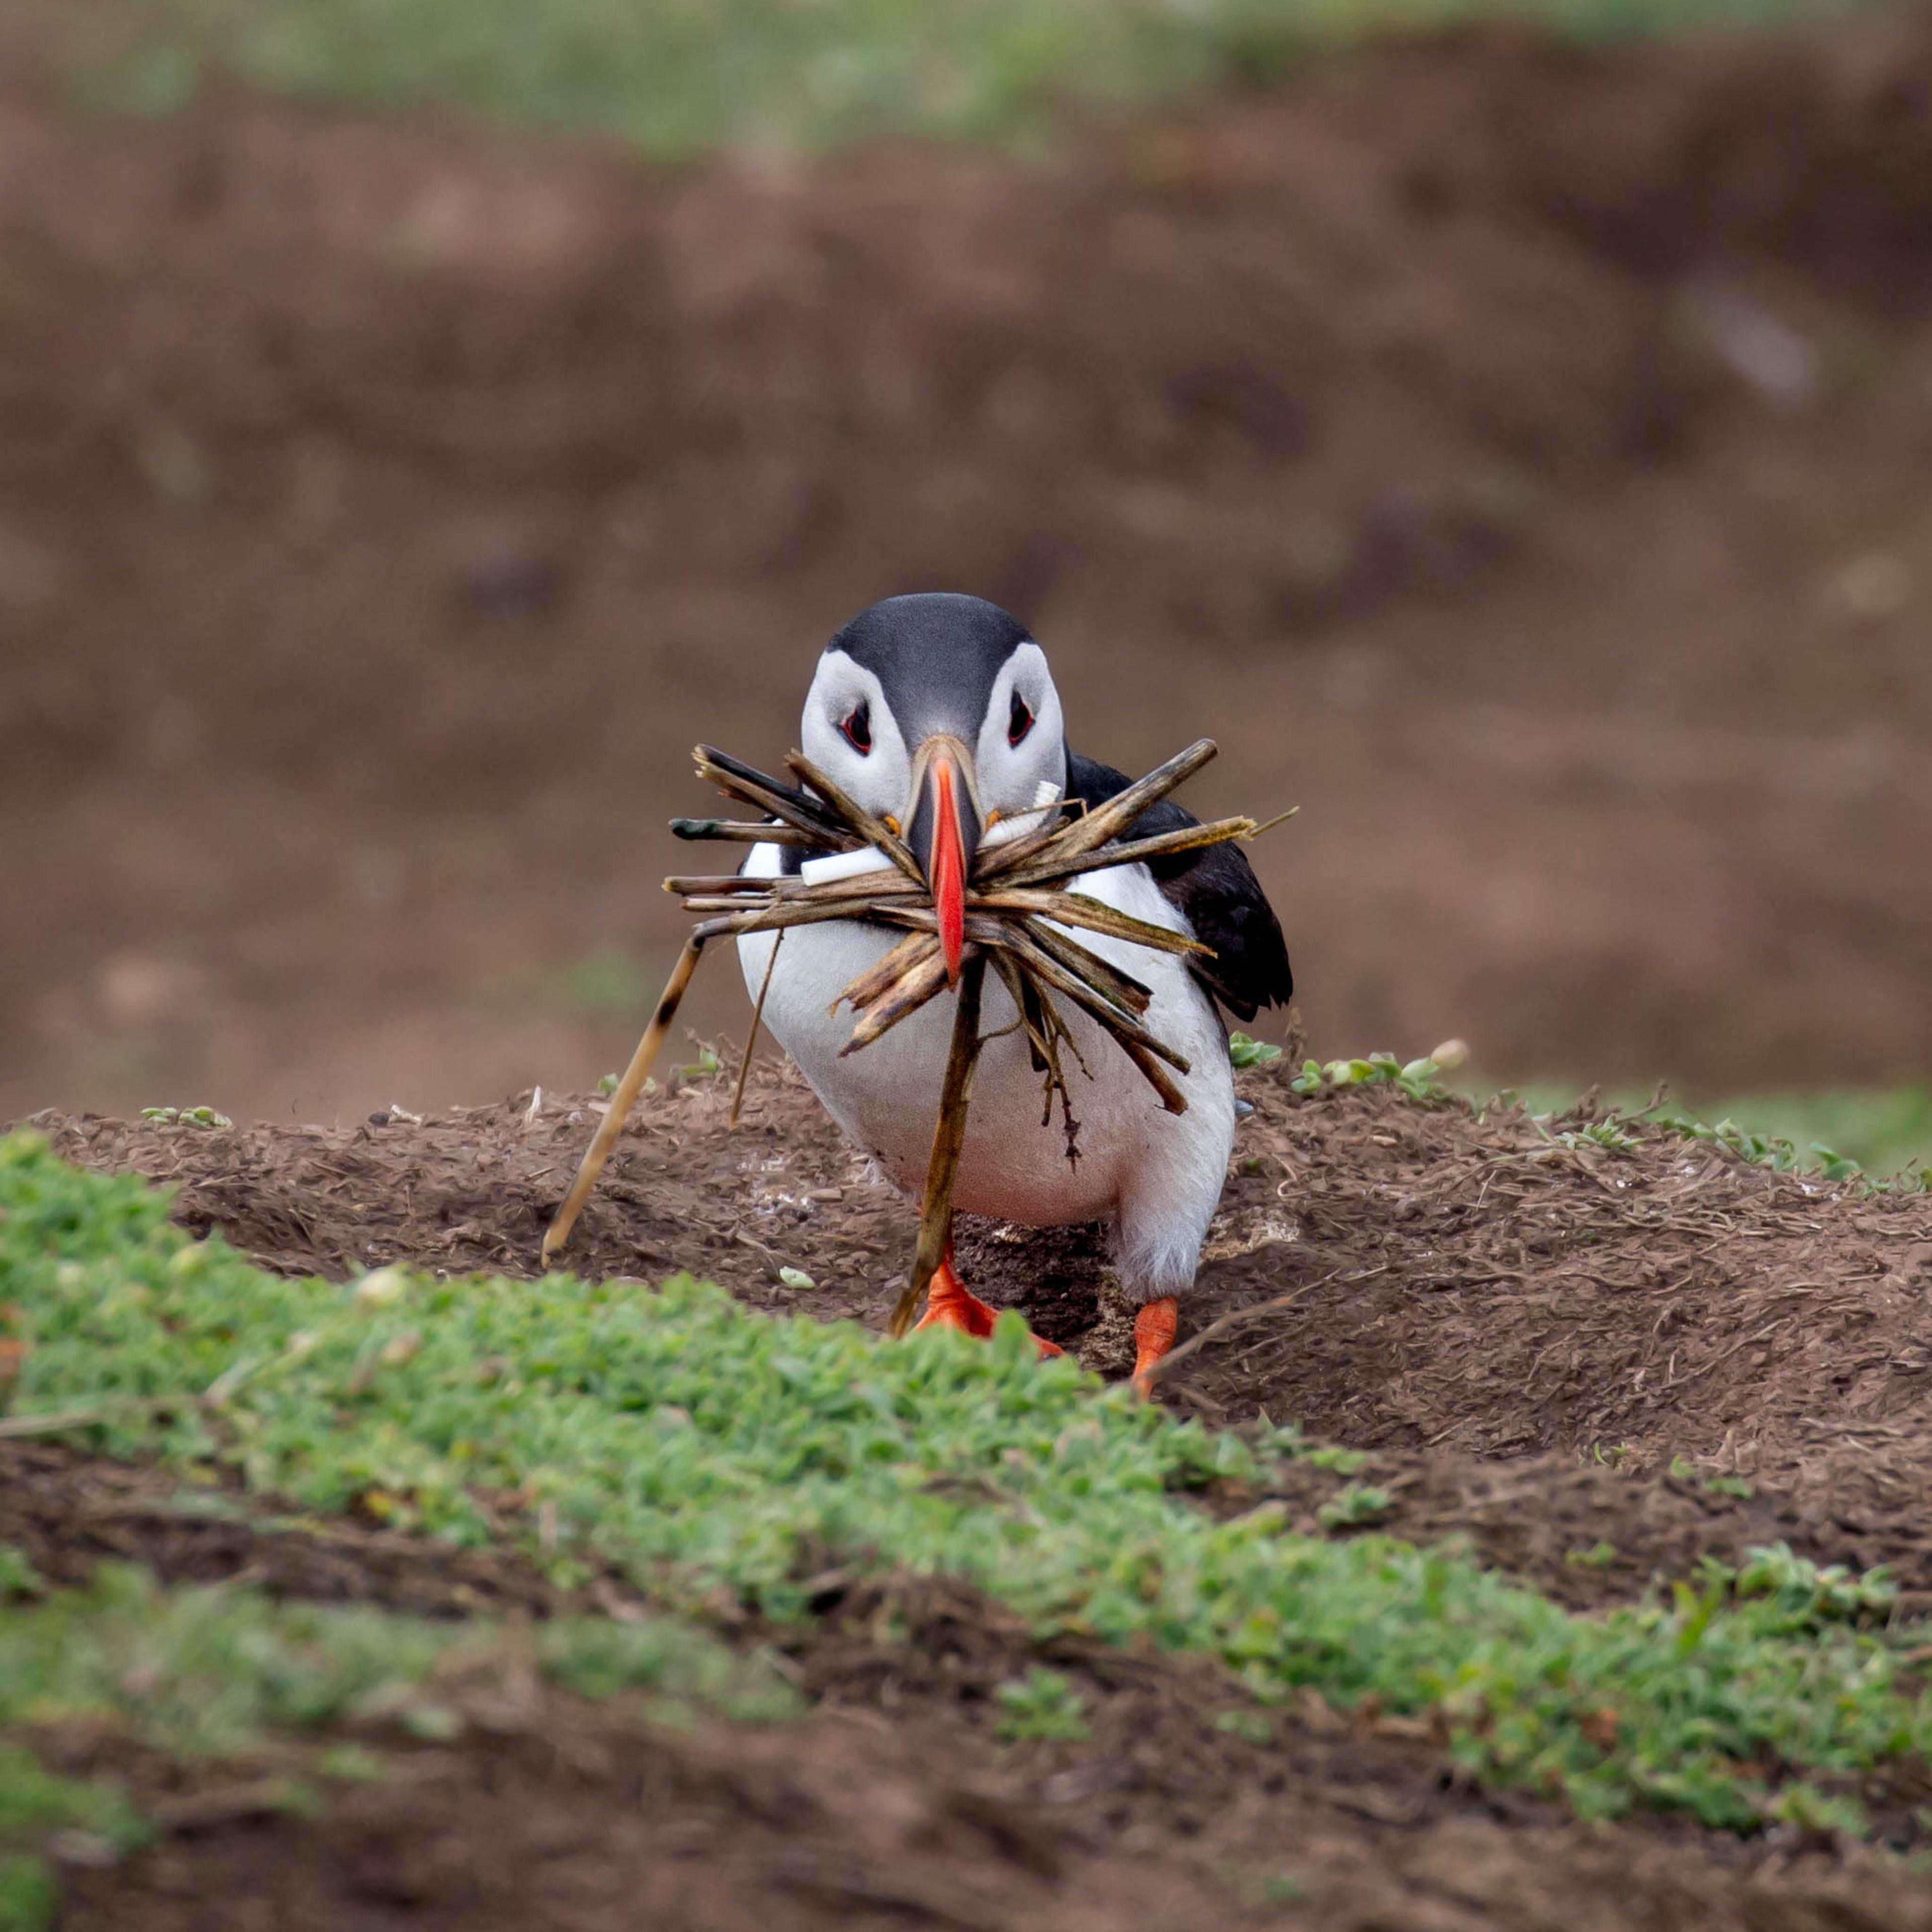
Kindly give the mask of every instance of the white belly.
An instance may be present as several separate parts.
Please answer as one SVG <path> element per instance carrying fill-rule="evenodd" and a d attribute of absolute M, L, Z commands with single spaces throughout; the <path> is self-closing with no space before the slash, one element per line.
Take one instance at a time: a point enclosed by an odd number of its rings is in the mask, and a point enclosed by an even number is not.
<path fill-rule="evenodd" d="M 1138 1196 L 1159 1221 L 1205 1226 L 1219 1196 L 1233 1131 L 1233 1092 L 1223 1031 L 1211 1005 L 1178 957 L 1082 930 L 1069 935 L 1148 985 L 1153 995 L 1144 1024 L 1190 1063 L 1190 1073 L 1175 1078 L 1190 1103 L 1185 1115 L 1171 1115 L 1117 1045 L 1084 1015 L 1060 1001 L 1088 1069 L 1066 1065 L 1081 1158 L 1070 1165 L 1058 1108 L 1046 1124 L 1043 1090 L 1011 997 L 997 976 L 986 979 L 981 1025 L 986 1042 L 973 1087 L 955 1202 L 964 1212 L 1041 1226 L 1119 1217 L 1122 1204 Z M 854 1018 L 848 1007 L 830 1011 L 844 987 L 903 936 L 883 927 L 844 922 L 796 927 L 785 932 L 765 1005 L 765 1021 L 845 1133 L 911 1196 L 923 1185 L 957 998 L 948 991 L 874 1043 L 842 1060 Z M 1078 879 L 1072 887 L 1151 924 L 1185 928 L 1144 867 L 1112 868 Z M 747 989 L 756 998 L 774 939 L 760 933 L 738 940 Z M 778 871 L 778 848 L 757 846 L 745 869 L 762 877 Z"/>

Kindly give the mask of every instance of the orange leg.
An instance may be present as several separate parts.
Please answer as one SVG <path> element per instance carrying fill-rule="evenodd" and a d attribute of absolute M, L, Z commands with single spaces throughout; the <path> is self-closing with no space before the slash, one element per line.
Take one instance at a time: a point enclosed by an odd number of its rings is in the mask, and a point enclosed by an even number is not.
<path fill-rule="evenodd" d="M 989 1338 L 999 1312 L 974 1296 L 960 1280 L 953 1268 L 950 1247 L 928 1288 L 926 1312 L 915 1325 L 921 1330 L 929 1326 L 950 1327 L 979 1339 Z M 1034 1337 L 1042 1360 L 1064 1352 L 1058 1346 L 1037 1336 Z"/>
<path fill-rule="evenodd" d="M 1132 1377 L 1133 1385 L 1144 1395 L 1151 1395 L 1150 1372 L 1173 1346 L 1177 1332 L 1178 1317 L 1175 1299 L 1168 1296 L 1147 1304 L 1140 1310 L 1135 1324 L 1136 1360 Z"/>

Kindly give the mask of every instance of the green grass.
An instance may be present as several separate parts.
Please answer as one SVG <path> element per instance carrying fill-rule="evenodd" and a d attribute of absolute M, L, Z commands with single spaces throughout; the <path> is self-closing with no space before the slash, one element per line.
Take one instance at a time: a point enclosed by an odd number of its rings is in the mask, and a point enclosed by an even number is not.
<path fill-rule="evenodd" d="M 780 1678 L 758 1660 L 742 1661 L 707 1634 L 676 1618 L 560 1618 L 523 1632 L 484 1619 L 469 1624 L 414 1619 L 372 1609 L 281 1602 L 224 1586 L 164 1591 L 137 1569 L 109 1565 L 86 1591 L 50 1592 L 41 1600 L 0 1606 L 0 1727 L 74 1724 L 103 1727 L 182 1758 L 244 1755 L 268 1732 L 380 1718 L 420 1736 L 447 1736 L 455 1721 L 448 1688 L 534 1670 L 567 1689 L 596 1699 L 649 1690 L 670 1714 L 698 1708 L 762 1719 L 786 1715 L 794 1701 Z"/>
<path fill-rule="evenodd" d="M 1564 34 L 1598 38 L 1716 20 L 1772 20 L 1825 10 L 1822 0 L 18 0 L 54 69 L 76 100 L 107 112 L 173 112 L 218 83 L 238 82 L 302 100 L 463 114 L 615 136 L 656 158 L 682 160 L 726 143 L 811 148 L 886 134 L 1010 142 L 1036 138 L 1068 108 L 1145 106 L 1271 77 L 1311 50 L 1494 17 L 1534 20 Z"/>
<path fill-rule="evenodd" d="M 1932 1165 L 1932 1088 L 1919 1084 L 1888 1089 L 1755 1094 L 1718 1103 L 1693 1103 L 1678 1111 L 1714 1124 L 1729 1118 L 1760 1138 L 1788 1140 L 1801 1150 L 1820 1157 L 1836 1154 L 1878 1178 Z"/>
<path fill-rule="evenodd" d="M 782 1619 L 807 1615 L 811 1578 L 833 1563 L 858 1574 L 950 1573 L 1004 1600 L 1038 1629 L 1215 1658 L 1264 1703 L 1312 1685 L 1333 1702 L 1440 1716 L 1457 1757 L 1488 1777 L 1561 1792 L 1591 1815 L 1645 1802 L 1684 1806 L 1710 1824 L 1739 1826 L 1825 1802 L 1799 1774 L 1852 1774 L 1932 1744 L 1932 1714 L 1884 1624 L 1882 1582 L 1848 1586 L 1774 1552 L 1751 1582 L 1714 1570 L 1668 1602 L 1583 1618 L 1450 1553 L 1371 1534 L 1342 1541 L 1288 1534 L 1275 1505 L 1225 1522 L 1188 1507 L 1184 1492 L 1224 1476 L 1261 1483 L 1294 1439 L 1214 1435 L 1096 1383 L 1066 1360 L 1037 1364 L 1017 1319 L 982 1346 L 941 1332 L 886 1345 L 854 1326 L 754 1316 L 708 1286 L 415 1280 L 387 1270 L 355 1288 L 267 1276 L 218 1243 L 190 1243 L 143 1184 L 70 1171 L 29 1132 L 0 1142 L 0 1292 L 28 1341 L 14 1413 L 85 1413 L 97 1448 L 240 1469 L 250 1483 L 318 1510 L 362 1509 L 465 1544 L 506 1534 L 565 1579 L 609 1565 L 677 1613 L 742 1602 Z M 507 1531 L 488 1510 L 520 1498 Z"/>
<path fill-rule="evenodd" d="M 506 1696 L 532 1671 L 577 1694 L 602 1700 L 631 1691 L 648 1693 L 651 1714 L 682 1722 L 697 1711 L 765 1720 L 790 1714 L 796 1700 L 781 1679 L 756 1658 L 741 1660 L 701 1630 L 671 1619 L 559 1619 L 525 1631 L 490 1623 L 430 1623 L 367 1609 L 274 1603 L 254 1592 L 221 1587 L 165 1592 L 142 1570 L 108 1565 L 86 1591 L 44 1593 L 38 1601 L 0 1603 L 0 1729 L 23 1737 L 51 1726 L 107 1733 L 186 1760 L 234 1760 L 266 1752 L 279 1767 L 278 1802 L 294 1810 L 314 1806 L 327 1779 L 381 1774 L 381 1759 L 354 1748 L 319 1746 L 294 1759 L 278 1746 L 327 1726 L 380 1720 L 422 1738 L 443 1741 L 461 1733 L 466 1694 Z M 139 1845 L 147 1834 L 140 1815 L 112 1782 L 54 1775 L 22 1744 L 0 1743 L 0 1932 L 26 1932 L 51 1922 L 56 1891 L 38 1850 L 54 1832 L 82 1832 L 115 1852 Z M 1 1549 L 16 1595 L 32 1588 L 17 1554 Z"/>
<path fill-rule="evenodd" d="M 52 1921 L 57 1894 L 51 1875 L 34 1847 L 61 1832 L 82 1832 L 117 1852 L 138 1845 L 146 1834 L 140 1818 L 119 1793 L 109 1785 L 55 1774 L 45 1768 L 30 1750 L 0 1741 L 0 1932 L 35 1932 Z M 0 1629 L 8 1613 L 0 1611 Z"/>
<path fill-rule="evenodd" d="M 1670 1100 L 1649 1119 L 1709 1138 L 1718 1138 L 1776 1165 L 1823 1170 L 1842 1178 L 1846 1164 L 1878 1180 L 1900 1178 L 1924 1185 L 1922 1171 L 1932 1168 L 1932 1088 L 1919 1082 L 1892 1088 L 1748 1094 L 1730 1099 Z M 1532 1112 L 1547 1117 L 1574 1103 L 1575 1091 L 1551 1084 L 1533 1084 L 1520 1090 L 1520 1098 Z M 1628 1113 L 1644 1107 L 1649 1096 L 1630 1089 L 1606 1096 L 1608 1103 Z M 1471 1099 L 1486 1098 L 1469 1090 Z"/>

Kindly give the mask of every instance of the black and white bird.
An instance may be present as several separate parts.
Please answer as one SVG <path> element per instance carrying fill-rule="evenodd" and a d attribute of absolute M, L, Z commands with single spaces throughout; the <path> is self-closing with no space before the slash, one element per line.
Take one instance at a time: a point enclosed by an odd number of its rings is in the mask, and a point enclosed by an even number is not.
<path fill-rule="evenodd" d="M 1107 1221 L 1121 1289 L 1137 1305 L 1136 1380 L 1142 1383 L 1176 1333 L 1176 1298 L 1192 1287 L 1232 1150 L 1237 1112 L 1222 1008 L 1244 1020 L 1291 998 L 1291 968 L 1280 926 L 1239 848 L 1225 844 L 1082 875 L 1068 887 L 1209 946 L 1212 957 L 1167 953 L 1083 930 L 1077 938 L 1150 989 L 1145 1024 L 1189 1062 L 1184 1113 L 1166 1112 L 1128 1058 L 1083 1014 L 1068 1016 L 1088 1078 L 1070 1067 L 1080 1127 L 1078 1162 L 1070 1162 L 1060 1128 L 1042 1124 L 1040 1077 L 1004 984 L 991 980 L 954 1204 L 964 1212 L 1042 1226 Z M 966 884 L 980 845 L 1031 829 L 1042 808 L 1068 794 L 1094 806 L 1126 788 L 1124 774 L 1070 750 L 1047 657 L 1023 624 L 998 606 L 963 594 L 923 594 L 889 598 L 853 619 L 824 648 L 803 708 L 802 750 L 858 802 L 903 830 L 932 887 L 948 967 L 958 968 Z M 772 933 L 740 936 L 740 964 L 753 998 L 765 987 L 764 1020 L 847 1136 L 915 1201 L 923 1183 L 952 1028 L 954 994 L 945 992 L 863 1051 L 842 1058 L 850 1023 L 832 1010 L 842 990 L 900 937 L 878 926 L 840 921 L 793 928 L 772 963 Z M 994 1314 L 960 1283 L 949 1258 L 932 1282 L 925 1321 L 985 1335 Z M 754 876 L 858 870 L 877 855 L 826 856 L 776 843 L 754 846 L 743 869 Z M 1197 822 L 1172 802 L 1161 802 L 1138 820 L 1128 836 L 1146 836 Z"/>

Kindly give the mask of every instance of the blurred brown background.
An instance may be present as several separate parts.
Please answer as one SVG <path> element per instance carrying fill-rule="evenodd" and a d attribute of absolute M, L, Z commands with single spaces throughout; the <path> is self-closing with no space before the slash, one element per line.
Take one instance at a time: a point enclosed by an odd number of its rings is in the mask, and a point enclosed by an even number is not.
<path fill-rule="evenodd" d="M 1932 1070 L 1932 36 L 1907 22 L 1800 40 L 1700 41 L 1582 56 L 1490 37 L 1320 65 L 1268 94 L 1091 130 L 1030 158 L 897 142 L 813 161 L 753 152 L 674 173 L 602 146 L 215 100 L 163 122 L 91 124 L 0 92 L 0 1114 L 169 1102 L 304 1120 L 590 1082 L 625 1057 L 680 924 L 656 882 L 679 860 L 663 820 L 706 806 L 686 755 L 700 736 L 764 762 L 789 745 L 814 652 L 845 616 L 892 591 L 962 587 L 1011 605 L 1049 649 L 1081 748 L 1139 768 L 1205 733 L 1223 747 L 1195 808 L 1302 812 L 1256 854 L 1289 935 L 1316 1050 L 1418 1052 L 1460 1034 L 1482 1078 L 1736 1089 L 1895 1084 Z M 693 1022 L 742 1034 L 742 993 L 718 967 Z"/>

